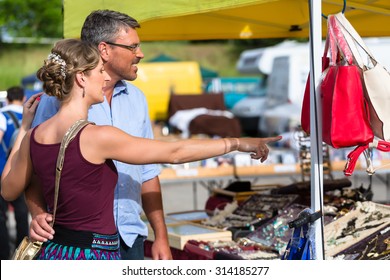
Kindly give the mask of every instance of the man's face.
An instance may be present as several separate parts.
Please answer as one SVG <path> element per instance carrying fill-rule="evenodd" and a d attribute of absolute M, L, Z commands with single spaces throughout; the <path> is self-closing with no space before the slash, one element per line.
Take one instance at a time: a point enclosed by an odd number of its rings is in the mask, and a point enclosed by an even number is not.
<path fill-rule="evenodd" d="M 111 42 L 106 42 L 107 54 L 105 58 L 105 64 L 104 66 L 107 72 L 111 77 L 113 82 L 115 83 L 120 80 L 127 80 L 131 81 L 137 79 L 137 65 L 144 56 L 139 46 L 140 41 L 137 33 L 135 29 L 129 28 L 126 30 L 122 29 L 119 33 L 116 39 Z"/>

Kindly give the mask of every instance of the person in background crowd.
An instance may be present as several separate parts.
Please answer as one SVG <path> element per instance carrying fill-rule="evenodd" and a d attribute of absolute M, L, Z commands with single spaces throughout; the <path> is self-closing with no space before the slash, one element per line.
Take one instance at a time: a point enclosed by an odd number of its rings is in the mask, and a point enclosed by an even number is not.
<path fill-rule="evenodd" d="M 0 170 L 2 174 L 10 149 L 11 151 L 13 140 L 13 135 L 16 135 L 22 118 L 23 106 L 25 99 L 24 89 L 19 86 L 15 86 L 8 89 L 6 99 L 7 105 L 1 109 L 0 118 L 0 139 L 1 143 L 0 154 Z M 10 202 L 5 201 L 1 196 L 0 199 L 0 259 L 4 260 L 9 259 L 10 253 L 10 230 L 7 226 L 7 220 L 9 207 L 12 207 L 16 223 L 16 244 L 19 244 L 26 235 L 28 235 L 28 228 L 29 226 L 28 221 L 29 215 L 24 196 L 22 195 Z"/>
<path fill-rule="evenodd" d="M 252 159 L 258 159 L 263 163 L 267 158 L 269 150 L 267 143 L 280 140 L 281 136 L 266 138 L 249 138 L 195 139 L 167 142 L 135 137 L 113 126 L 88 124 L 76 136 L 66 150 L 58 197 L 58 208 L 54 226 L 55 232 L 53 240 L 46 241 L 38 259 L 120 259 L 119 239 L 113 213 L 114 192 L 119 173 L 112 160 L 133 164 L 169 163 L 176 164 L 201 160 L 235 151 L 250 153 Z M 12 200 L 21 195 L 29 183 L 34 171 L 42 184 L 42 191 L 47 209 L 53 209 L 54 197 L 55 166 L 62 138 L 68 129 L 79 120 L 87 119 L 89 109 L 92 105 L 104 102 L 104 89 L 111 79 L 107 72 L 99 50 L 93 45 L 87 42 L 74 39 L 66 39 L 57 42 L 42 67 L 38 70 L 37 75 L 42 82 L 45 93 L 61 101 L 59 110 L 52 118 L 29 130 L 32 118 L 24 119 L 13 149 L 5 166 L 1 181 L 2 186 L 1 195 L 7 200 Z M 36 104 L 35 100 L 29 101 L 24 108 L 31 110 Z"/>

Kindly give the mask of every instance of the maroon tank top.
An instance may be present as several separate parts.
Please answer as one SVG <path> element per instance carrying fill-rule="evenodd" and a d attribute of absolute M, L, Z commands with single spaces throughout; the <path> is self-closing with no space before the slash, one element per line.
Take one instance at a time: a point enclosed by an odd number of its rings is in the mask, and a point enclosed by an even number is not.
<path fill-rule="evenodd" d="M 68 229 L 90 231 L 103 234 L 112 234 L 116 233 L 116 228 L 113 213 L 114 190 L 117 182 L 118 176 L 116 168 L 112 160 L 108 160 L 103 164 L 95 164 L 88 161 L 82 156 L 80 149 L 80 135 L 84 129 L 82 129 L 76 136 L 66 149 L 63 168 L 60 183 L 57 210 L 55 224 L 64 226 Z M 40 179 L 43 191 L 44 197 L 48 207 L 48 211 L 52 214 L 54 203 L 55 175 L 57 157 L 59 152 L 60 143 L 54 144 L 43 144 L 36 142 L 34 137 L 36 129 L 36 126 L 32 132 L 30 144 L 30 153 L 34 171 Z"/>

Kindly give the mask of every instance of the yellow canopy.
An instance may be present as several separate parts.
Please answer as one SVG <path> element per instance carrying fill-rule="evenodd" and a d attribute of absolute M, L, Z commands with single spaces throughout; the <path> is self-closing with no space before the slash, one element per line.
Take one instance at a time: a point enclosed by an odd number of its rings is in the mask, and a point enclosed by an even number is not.
<path fill-rule="evenodd" d="M 118 0 L 64 0 L 64 38 L 76 38 L 80 36 L 81 27 L 87 15 L 92 11 L 98 9 L 111 9 L 120 11 L 130 15 L 141 23 L 141 27 L 138 32 L 142 41 L 175 40 L 233 39 L 258 38 L 280 38 L 309 37 L 309 12 L 307 0 L 202 0 L 193 1 L 177 0 L 167 1 L 145 0 L 140 1 Z M 346 16 L 361 36 L 390 36 L 390 0 L 355 0 L 347 2 Z M 343 7 L 343 0 L 322 0 L 322 13 L 326 15 L 340 12 Z M 324 37 L 327 24 L 322 24 Z"/>

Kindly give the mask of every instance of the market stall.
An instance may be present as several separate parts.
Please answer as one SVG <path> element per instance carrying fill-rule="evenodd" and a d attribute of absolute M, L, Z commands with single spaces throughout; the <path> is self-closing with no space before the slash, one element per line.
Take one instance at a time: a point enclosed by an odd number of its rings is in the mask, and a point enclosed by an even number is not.
<path fill-rule="evenodd" d="M 92 9 L 110 8 L 120 10 L 133 16 L 141 22 L 140 36 L 144 41 L 153 40 L 181 40 L 245 38 L 270 38 L 309 37 L 311 44 L 311 92 L 312 100 L 310 104 L 311 112 L 311 142 L 316 145 L 311 146 L 311 192 L 312 198 L 311 207 L 314 211 L 323 210 L 322 194 L 323 190 L 323 170 L 321 150 L 322 141 L 320 117 L 321 106 L 316 89 L 319 83 L 321 70 L 321 37 L 325 34 L 326 26 L 321 23 L 321 14 L 333 14 L 339 12 L 345 2 L 329 0 L 322 1 L 286 0 L 269 1 L 265 0 L 219 1 L 198 1 L 188 2 L 184 1 L 164 2 L 155 3 L 151 0 L 133 5 L 129 2 L 119 1 L 91 1 L 80 3 L 80 1 L 64 1 L 64 37 L 78 37 L 82 21 Z M 389 36 L 390 11 L 388 1 L 384 0 L 373 1 L 356 0 L 348 2 L 345 14 L 362 36 Z M 315 257 L 320 260 L 325 256 L 323 248 L 324 243 L 322 237 L 324 222 L 321 218 L 316 224 L 316 244 L 319 253 Z"/>

